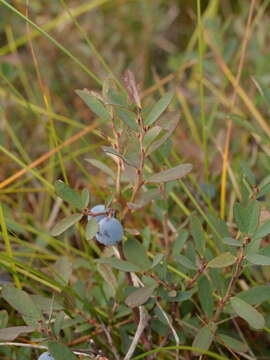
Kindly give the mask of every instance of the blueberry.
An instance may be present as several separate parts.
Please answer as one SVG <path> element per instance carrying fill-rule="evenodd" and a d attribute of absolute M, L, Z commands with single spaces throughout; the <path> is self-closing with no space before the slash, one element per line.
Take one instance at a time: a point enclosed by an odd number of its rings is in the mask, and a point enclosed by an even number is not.
<path fill-rule="evenodd" d="M 210 199 L 213 199 L 215 197 L 216 191 L 214 185 L 212 184 L 206 185 L 208 184 L 202 183 L 200 184 L 200 188 L 205 195 L 210 197 Z"/>
<path fill-rule="evenodd" d="M 98 213 L 105 212 L 106 210 L 105 206 L 103 205 L 97 205 L 93 207 L 90 211 L 94 213 Z M 105 215 L 100 215 L 95 217 L 96 221 L 99 222 L 107 216 Z M 93 216 L 88 216 L 88 220 L 90 220 L 92 217 Z"/>
<path fill-rule="evenodd" d="M 43 353 L 39 356 L 38 360 L 54 360 L 54 358 L 50 353 L 46 351 L 46 352 Z"/>
<path fill-rule="evenodd" d="M 109 245 L 109 246 L 117 244 L 122 239 L 123 235 L 123 228 L 120 222 L 116 219 L 112 217 L 104 217 L 99 223 L 99 231 L 96 235 L 97 241 L 103 244 L 104 245 Z"/>

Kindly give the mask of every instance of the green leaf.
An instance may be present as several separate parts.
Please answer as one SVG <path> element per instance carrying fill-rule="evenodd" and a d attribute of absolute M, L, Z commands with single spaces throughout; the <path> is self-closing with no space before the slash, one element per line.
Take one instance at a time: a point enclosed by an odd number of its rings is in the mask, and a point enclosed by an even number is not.
<path fill-rule="evenodd" d="M 241 299 L 237 297 L 232 297 L 230 300 L 231 305 L 233 309 L 236 313 L 237 315 L 245 320 L 249 323 L 249 325 L 255 329 L 261 329 L 265 326 L 265 322 L 263 316 L 254 308 L 246 302 Z"/>
<path fill-rule="evenodd" d="M 0 340 L 3 341 L 12 341 L 22 334 L 34 332 L 35 328 L 34 326 L 14 326 L 16 327 L 12 327 L 4 328 L 0 329 Z"/>
<path fill-rule="evenodd" d="M 59 180 L 55 182 L 55 190 L 57 195 L 65 201 L 69 203 L 71 205 L 81 210 L 84 208 L 82 200 L 81 195 L 72 189 L 62 181 L 60 180 Z"/>
<path fill-rule="evenodd" d="M 55 225 L 51 231 L 51 235 L 54 236 L 58 236 L 80 220 L 83 216 L 83 214 L 76 213 L 74 214 L 69 216 L 61 220 Z"/>
<path fill-rule="evenodd" d="M 150 112 L 147 116 L 144 123 L 148 126 L 152 125 L 166 109 L 171 101 L 173 97 L 174 94 L 172 92 L 168 92 L 154 105 Z"/>
<path fill-rule="evenodd" d="M 259 304 L 265 301 L 266 301 L 270 300 L 270 286 L 268 285 L 259 285 L 261 286 L 256 286 L 241 292 L 236 296 L 240 298 L 251 305 Z"/>
<path fill-rule="evenodd" d="M 235 263 L 237 258 L 230 253 L 228 252 L 225 253 L 223 253 L 210 261 L 209 260 L 208 267 L 213 268 L 221 268 L 229 266 Z"/>
<path fill-rule="evenodd" d="M 92 218 L 89 219 L 86 226 L 86 232 L 85 230 L 86 239 L 88 240 L 92 240 L 90 239 L 94 238 L 97 233 L 99 229 L 98 223 L 97 223 L 96 219 L 92 217 Z"/>
<path fill-rule="evenodd" d="M 102 258 L 95 260 L 96 262 L 109 265 L 112 267 L 122 271 L 131 272 L 138 272 L 142 270 L 137 266 L 127 261 L 122 260 L 115 257 L 110 257 L 112 258 Z"/>
<path fill-rule="evenodd" d="M 181 232 L 177 237 L 173 244 L 172 253 L 173 257 L 177 256 L 181 251 L 182 250 L 187 239 L 189 234 L 188 231 L 184 230 L 181 230 Z"/>
<path fill-rule="evenodd" d="M 114 294 L 116 293 L 118 287 L 118 283 L 116 278 L 114 274 L 111 270 L 111 269 L 110 265 L 98 263 L 100 264 L 97 264 L 97 269 L 103 278 L 112 289 Z"/>
<path fill-rule="evenodd" d="M 220 343 L 224 345 L 223 343 L 233 350 L 239 352 L 246 352 L 248 349 L 247 345 L 234 338 L 224 334 L 218 334 L 217 339 Z"/>
<path fill-rule="evenodd" d="M 57 281 L 61 282 L 64 286 L 68 284 L 70 278 L 72 273 L 72 263 L 67 256 L 62 256 L 58 258 L 54 265 L 54 270 L 55 272 L 54 277 Z"/>
<path fill-rule="evenodd" d="M 200 221 L 197 217 L 192 217 L 191 220 L 190 225 L 191 229 L 191 233 L 195 243 L 195 247 L 198 252 L 199 252 L 202 256 L 205 250 L 205 238 L 204 233 L 201 222 Z"/>
<path fill-rule="evenodd" d="M 137 131 L 138 131 L 138 126 L 136 121 L 137 117 L 136 114 L 126 109 L 120 108 L 116 108 L 115 110 L 120 119 L 129 126 L 132 130 Z"/>
<path fill-rule="evenodd" d="M 54 342 L 49 342 L 48 344 L 48 348 L 51 355 L 53 356 L 54 360 L 77 360 L 77 358 L 72 352 L 69 348 L 62 344 Z"/>
<path fill-rule="evenodd" d="M 111 147 L 105 146 L 102 147 L 102 148 L 105 153 L 110 156 L 114 158 L 115 157 L 120 158 L 126 164 L 135 168 L 137 168 L 137 165 L 131 161 L 129 160 L 121 154 Z"/>
<path fill-rule="evenodd" d="M 110 121 L 110 114 L 108 110 L 105 107 L 97 98 L 94 93 L 92 93 L 86 89 L 82 90 L 76 90 L 76 92 L 82 99 L 91 110 L 93 112 L 99 117 L 107 121 Z"/>
<path fill-rule="evenodd" d="M 151 285 L 153 286 L 148 286 L 142 287 L 134 291 L 127 297 L 125 301 L 126 305 L 132 308 L 139 306 L 145 303 L 150 298 L 154 291 L 156 287 L 156 285 Z"/>
<path fill-rule="evenodd" d="M 270 266 L 270 257 L 258 254 L 249 254 L 245 256 L 245 259 L 249 261 L 251 263 L 255 265 L 268 266 Z"/>
<path fill-rule="evenodd" d="M 89 191 L 87 188 L 84 188 L 82 191 L 81 195 L 81 199 L 83 207 L 83 208 L 87 208 L 89 203 L 90 196 Z"/>
<path fill-rule="evenodd" d="M 155 174 L 146 179 L 147 184 L 148 183 L 160 183 L 164 182 L 173 181 L 181 178 L 188 174 L 192 169 L 192 165 L 190 164 L 182 164 L 172 168 Z"/>
<path fill-rule="evenodd" d="M 252 237 L 253 240 L 256 240 L 262 238 L 266 236 L 270 233 L 270 220 L 267 220 L 261 225 L 259 227 Z"/>
<path fill-rule="evenodd" d="M 133 238 L 129 238 L 128 240 L 124 242 L 123 247 L 123 251 L 127 261 L 137 266 L 142 270 L 147 270 L 151 268 L 152 264 L 147 255 L 146 250 L 144 247 L 137 239 Z"/>
<path fill-rule="evenodd" d="M 178 112 L 174 112 L 167 114 L 161 118 L 165 118 L 167 123 L 166 123 L 164 127 L 163 124 L 159 124 L 159 120 L 157 125 L 164 129 L 165 130 L 165 134 L 151 144 L 148 148 L 146 152 L 146 156 L 148 156 L 153 152 L 159 148 L 170 138 L 176 127 L 179 121 L 179 116 Z"/>
<path fill-rule="evenodd" d="M 204 312 L 207 316 L 207 318 L 211 318 L 213 314 L 214 304 L 212 294 L 212 289 L 210 284 L 209 281 L 206 276 L 201 276 L 198 281 L 198 294 L 201 305 Z"/>
<path fill-rule="evenodd" d="M 21 314 L 23 318 L 27 325 L 38 327 L 39 325 L 39 321 L 44 321 L 43 315 L 42 315 L 41 311 L 37 308 L 35 304 L 29 295 L 25 291 L 21 290 L 9 285 L 3 285 L 2 296 L 10 305 L 13 308 Z"/>
<path fill-rule="evenodd" d="M 259 222 L 260 211 L 260 207 L 259 203 L 255 200 L 249 202 L 248 206 L 243 206 L 243 205 L 239 203 L 235 203 L 234 208 L 234 212 L 235 220 L 240 231 L 244 234 L 251 234 L 255 232 Z"/>
<path fill-rule="evenodd" d="M 5 328 L 7 326 L 8 322 L 8 317 L 9 319 L 8 312 L 5 310 L 1 310 L 0 313 L 0 329 Z"/>
<path fill-rule="evenodd" d="M 208 323 L 210 324 L 204 326 L 199 330 L 194 339 L 192 345 L 192 347 L 201 349 L 208 350 L 213 340 L 216 328 L 215 324 L 212 323 Z M 198 356 L 202 354 L 200 353 L 194 353 L 194 355 Z"/>
<path fill-rule="evenodd" d="M 176 257 L 175 255 L 175 260 L 179 262 L 180 264 L 189 269 L 193 270 L 197 270 L 197 266 L 186 257 L 182 255 L 177 255 Z"/>
<path fill-rule="evenodd" d="M 155 256 L 152 263 L 151 268 L 153 268 L 160 263 L 160 262 L 164 257 L 166 255 L 162 254 L 159 254 L 155 255 Z"/>
<path fill-rule="evenodd" d="M 113 178 L 115 177 L 114 173 L 111 168 L 107 166 L 107 165 L 100 161 L 95 159 L 87 158 L 89 159 L 84 159 L 92 165 L 94 166 L 105 173 L 106 174 Z"/>
<path fill-rule="evenodd" d="M 143 137 L 143 144 L 146 149 L 154 140 L 159 134 L 161 132 L 162 128 L 159 126 L 155 126 L 151 128 L 145 133 L 144 139 Z"/>
<path fill-rule="evenodd" d="M 226 237 L 222 239 L 222 242 L 227 245 L 237 247 L 241 247 L 242 245 L 241 241 L 233 239 L 234 238 L 228 237 Z"/>

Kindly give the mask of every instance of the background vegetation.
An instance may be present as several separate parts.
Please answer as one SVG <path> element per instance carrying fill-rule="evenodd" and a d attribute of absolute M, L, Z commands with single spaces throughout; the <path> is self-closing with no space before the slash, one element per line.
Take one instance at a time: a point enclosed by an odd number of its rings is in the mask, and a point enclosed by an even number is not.
<path fill-rule="evenodd" d="M 188 1 L 166 0 L 64 0 L 44 1 L 0 0 L 0 97 L 1 105 L 0 128 L 0 218 L 1 228 L 0 279 L 1 287 L 0 308 L 0 359 L 37 359 L 42 349 L 48 347 L 57 360 L 73 358 L 70 349 L 83 359 L 94 358 L 123 359 L 129 350 L 136 331 L 141 325 L 142 335 L 137 341 L 133 359 L 152 357 L 146 351 L 156 350 L 160 359 L 191 359 L 195 357 L 223 359 L 268 359 L 270 355 L 270 287 L 269 205 L 270 135 L 269 110 L 270 100 L 269 1 L 249 0 L 207 0 Z M 124 180 L 115 187 L 121 159 L 114 162 L 102 147 L 115 145 L 115 131 L 112 124 L 86 104 L 75 90 L 87 88 L 100 94 L 110 87 L 125 95 L 126 83 L 123 79 L 127 69 L 132 71 L 137 82 L 144 114 L 148 114 L 160 98 L 169 93 L 173 96 L 159 125 L 164 134 L 170 134 L 166 116 L 172 112 L 181 118 L 167 141 L 146 160 L 144 170 L 149 176 L 185 162 L 193 165 L 192 171 L 182 179 L 155 186 L 150 184 L 132 209 L 125 213 L 135 185 Z M 100 246 L 95 240 L 86 240 L 85 230 L 86 218 L 60 236 L 52 236 L 52 230 L 56 222 L 72 213 L 75 204 L 63 201 L 56 195 L 54 183 L 58 178 L 77 191 L 90 190 L 90 205 L 111 203 L 126 231 L 125 241 L 135 246 L 135 257 L 126 249 L 125 257 L 140 268 L 125 268 L 96 261 L 113 255 L 113 249 Z M 120 143 L 122 150 L 137 137 L 120 115 L 123 133 Z M 134 283 L 130 282 L 131 269 L 149 292 L 127 298 L 134 290 Z M 130 110 L 138 115 L 139 105 L 126 100 Z M 149 143 L 161 135 L 153 130 Z"/>

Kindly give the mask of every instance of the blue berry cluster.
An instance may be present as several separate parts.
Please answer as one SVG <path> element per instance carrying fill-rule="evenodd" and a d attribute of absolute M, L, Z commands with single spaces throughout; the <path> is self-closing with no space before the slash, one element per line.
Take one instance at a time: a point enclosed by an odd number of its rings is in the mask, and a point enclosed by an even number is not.
<path fill-rule="evenodd" d="M 38 360 L 54 360 L 54 357 L 47 351 L 43 353 L 39 356 Z"/>
<path fill-rule="evenodd" d="M 99 226 L 99 230 L 96 235 L 96 238 L 98 242 L 104 245 L 109 246 L 115 245 L 120 242 L 122 238 L 124 233 L 123 228 L 120 222 L 116 218 L 112 216 L 108 216 L 107 214 L 100 215 L 94 216 Z M 95 205 L 90 211 L 95 214 L 108 212 L 104 205 Z M 93 216 L 89 215 L 87 220 L 90 220 Z"/>

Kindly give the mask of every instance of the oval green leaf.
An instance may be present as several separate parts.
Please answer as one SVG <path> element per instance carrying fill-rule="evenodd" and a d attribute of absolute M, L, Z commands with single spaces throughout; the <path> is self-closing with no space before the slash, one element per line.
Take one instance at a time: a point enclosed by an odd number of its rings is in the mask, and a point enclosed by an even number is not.
<path fill-rule="evenodd" d="M 190 164 L 180 164 L 180 165 L 164 171 L 162 171 L 151 176 L 147 179 L 146 180 L 147 183 L 159 183 L 173 181 L 181 178 L 188 174 L 192 169 L 192 165 Z"/>
<path fill-rule="evenodd" d="M 250 326 L 254 328 L 255 329 L 262 329 L 265 325 L 265 321 L 263 317 L 257 310 L 247 303 L 241 299 L 237 297 L 234 297 L 230 299 L 231 306 L 238 316 L 242 318 L 248 322 Z"/>
<path fill-rule="evenodd" d="M 61 220 L 55 225 L 51 231 L 51 235 L 54 236 L 58 236 L 80 220 L 83 216 L 83 214 L 76 213 L 72 215 L 65 218 Z"/>
<path fill-rule="evenodd" d="M 213 268 L 223 268 L 231 265 L 235 263 L 236 261 L 236 257 L 231 254 L 232 253 L 227 252 L 218 256 L 213 259 L 208 263 L 208 267 Z"/>
<path fill-rule="evenodd" d="M 211 323 L 207 324 L 209 325 L 206 325 L 199 330 L 194 339 L 192 345 L 192 347 L 201 349 L 208 350 L 213 340 L 216 328 L 215 324 Z M 194 353 L 195 356 L 197 356 L 201 355 L 201 353 Z"/>
<path fill-rule="evenodd" d="M 146 250 L 144 247 L 137 239 L 133 238 L 129 238 L 128 240 L 124 242 L 123 247 L 123 251 L 127 261 L 137 266 L 142 270 L 147 270 L 151 268 L 152 264 L 147 255 Z"/>
<path fill-rule="evenodd" d="M 89 203 L 90 196 L 89 191 L 87 188 L 84 188 L 82 191 L 81 195 L 81 199 L 83 208 L 87 208 Z"/>
<path fill-rule="evenodd" d="M 10 305 L 13 308 L 21 314 L 23 318 L 27 325 L 32 326 L 39 326 L 39 321 L 44 320 L 43 316 L 41 312 L 37 307 L 29 295 L 25 291 L 21 290 L 9 285 L 5 285 L 7 286 L 3 286 L 2 292 L 2 296 Z"/>
<path fill-rule="evenodd" d="M 127 297 L 125 301 L 126 305 L 132 308 L 139 306 L 143 304 L 150 298 L 154 291 L 156 287 L 156 285 L 151 285 L 153 286 L 146 286 L 138 289 L 133 292 Z"/>
<path fill-rule="evenodd" d="M 50 353 L 55 359 L 56 360 L 78 360 L 77 358 L 68 347 L 60 343 L 53 342 L 49 342 L 48 344 L 48 348 Z"/>
<path fill-rule="evenodd" d="M 148 126 L 152 125 L 166 109 L 171 101 L 173 97 L 174 94 L 171 92 L 169 92 L 163 96 L 153 107 L 150 112 L 147 116 L 144 123 Z"/>
<path fill-rule="evenodd" d="M 97 98 L 95 95 L 86 89 L 82 90 L 76 90 L 76 92 L 91 110 L 93 112 L 99 117 L 107 121 L 111 120 L 110 119 L 110 114 L 108 110 L 105 107 Z"/>
<path fill-rule="evenodd" d="M 255 265 L 268 266 L 270 265 L 270 257 L 258 254 L 248 254 L 250 255 L 246 255 L 245 259 L 249 261 L 251 263 Z"/>
<path fill-rule="evenodd" d="M 110 265 L 112 267 L 122 271 L 131 272 L 137 272 L 142 270 L 137 266 L 127 261 L 126 261 L 113 257 L 110 258 L 101 258 L 96 260 L 96 262 Z"/>
<path fill-rule="evenodd" d="M 226 237 L 222 239 L 223 243 L 227 245 L 237 247 L 241 247 L 242 245 L 242 243 L 241 242 L 234 239 L 230 237 Z"/>
<path fill-rule="evenodd" d="M 97 223 L 96 219 L 92 217 L 92 218 L 89 219 L 86 226 L 86 233 L 85 231 L 86 239 L 89 240 L 90 240 L 95 237 L 95 236 L 99 229 L 98 223 Z"/>
<path fill-rule="evenodd" d="M 72 189 L 62 181 L 60 180 L 59 180 L 55 182 L 55 189 L 57 196 L 58 196 L 71 205 L 81 210 L 82 209 L 84 208 L 84 204 L 83 204 L 81 195 Z"/>

